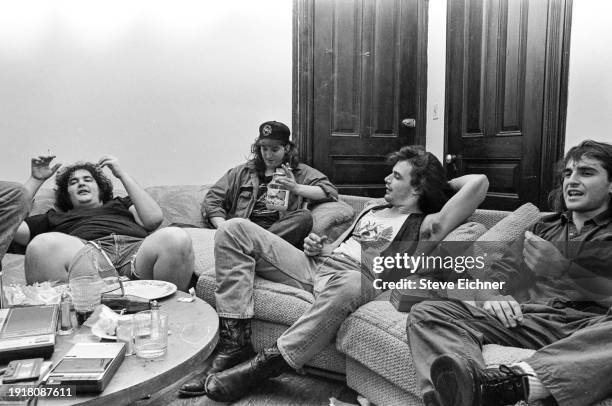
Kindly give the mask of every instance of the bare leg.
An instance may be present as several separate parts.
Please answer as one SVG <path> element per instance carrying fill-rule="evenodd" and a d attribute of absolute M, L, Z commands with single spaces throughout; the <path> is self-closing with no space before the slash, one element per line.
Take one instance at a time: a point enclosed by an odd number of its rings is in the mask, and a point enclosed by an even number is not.
<path fill-rule="evenodd" d="M 25 266 L 26 281 L 29 285 L 35 282 L 52 281 L 67 282 L 69 265 L 74 255 L 85 245 L 80 239 L 63 233 L 52 232 L 37 235 L 29 244 L 26 249 Z"/>
<path fill-rule="evenodd" d="M 194 269 L 194 257 L 191 239 L 187 233 L 182 229 L 174 227 L 166 227 L 148 236 L 143 242 L 136 255 L 135 266 L 135 271 L 139 278 L 146 279 L 164 280 L 176 284 L 179 290 L 184 291 L 187 289 Z"/>

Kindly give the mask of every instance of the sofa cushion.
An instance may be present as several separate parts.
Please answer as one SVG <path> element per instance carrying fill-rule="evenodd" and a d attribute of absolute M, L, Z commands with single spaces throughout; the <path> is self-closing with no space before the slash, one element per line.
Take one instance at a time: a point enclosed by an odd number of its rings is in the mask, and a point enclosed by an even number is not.
<path fill-rule="evenodd" d="M 406 327 L 408 313 L 398 312 L 388 300 L 390 292 L 385 292 L 376 299 L 360 307 L 343 323 L 337 337 L 336 345 L 339 351 L 345 354 L 349 358 L 358 362 L 386 380 L 415 395 L 418 394 L 418 386 L 407 336 Z M 484 345 L 483 354 L 487 364 L 495 364 L 516 362 L 527 358 L 532 354 L 533 350 L 495 345 Z"/>
<path fill-rule="evenodd" d="M 279 283 L 256 277 L 254 287 L 254 306 L 255 316 L 252 322 L 252 341 L 256 350 L 269 347 L 274 344 L 277 338 L 307 310 L 314 301 L 314 297 L 309 292 Z M 308 364 L 313 367 L 338 373 L 344 375 L 345 371 L 345 356 L 336 350 L 334 343 L 330 343 L 326 348 L 316 355 Z M 214 294 L 216 281 L 215 283 L 214 270 L 202 274 L 198 280 L 196 288 L 197 295 L 214 307 L 216 303 Z"/>
<path fill-rule="evenodd" d="M 279 283 L 273 282 L 256 276 L 254 286 L 254 309 L 256 318 L 262 320 L 285 325 L 291 325 L 308 309 L 315 299 L 312 294 L 300 289 Z M 213 268 L 205 273 L 201 274 L 196 287 L 196 292 L 198 296 L 214 307 L 216 306 L 215 295 L 216 282 Z"/>
<path fill-rule="evenodd" d="M 450 232 L 442 241 L 474 241 L 481 236 L 487 232 L 487 228 L 483 224 L 476 222 L 469 222 L 461 225 L 455 229 Z"/>
<path fill-rule="evenodd" d="M 145 189 L 156 201 L 161 206 L 164 216 L 164 220 L 161 226 L 166 226 L 172 224 L 190 225 L 194 227 L 205 227 L 204 218 L 201 211 L 201 203 L 209 187 L 205 185 L 169 185 L 167 186 L 158 186 L 148 187 Z"/>
<path fill-rule="evenodd" d="M 466 220 L 469 222 L 477 222 L 482 224 L 488 229 L 492 228 L 496 224 L 512 213 L 508 211 L 494 210 L 482 209 L 478 209 Z"/>
<path fill-rule="evenodd" d="M 35 195 L 30 213 L 32 215 L 42 214 L 55 207 L 55 190 L 50 188 L 41 188 Z"/>
<path fill-rule="evenodd" d="M 412 392 L 416 389 L 416 378 L 407 341 L 406 325 L 408 314 L 399 312 L 393 307 L 389 300 L 390 291 L 386 291 L 376 299 L 362 306 L 344 321 L 338 333 L 336 344 L 339 351 L 364 365 L 384 378 L 394 383 L 404 390 Z"/>
<path fill-rule="evenodd" d="M 524 231 L 539 221 L 541 217 L 541 213 L 537 207 L 530 203 L 526 203 L 502 219 L 485 233 L 477 239 L 473 247 L 473 256 L 484 256 L 485 260 L 485 266 L 481 273 L 486 274 L 492 263 L 500 259 L 511 244 L 518 238 L 522 238 Z M 473 276 L 477 277 L 481 275 L 474 274 Z"/>
<path fill-rule="evenodd" d="M 322 236 L 324 235 L 328 237 L 328 241 L 333 241 L 345 231 L 350 225 L 355 214 L 353 208 L 345 202 L 337 201 L 339 202 L 327 202 L 316 205 L 311 211 L 313 218 L 313 225 L 312 232 Z"/>
<path fill-rule="evenodd" d="M 205 272 L 214 272 L 214 235 L 216 231 L 215 229 L 194 228 L 184 228 L 184 229 L 190 237 L 192 241 L 194 256 L 194 273 L 198 276 Z"/>

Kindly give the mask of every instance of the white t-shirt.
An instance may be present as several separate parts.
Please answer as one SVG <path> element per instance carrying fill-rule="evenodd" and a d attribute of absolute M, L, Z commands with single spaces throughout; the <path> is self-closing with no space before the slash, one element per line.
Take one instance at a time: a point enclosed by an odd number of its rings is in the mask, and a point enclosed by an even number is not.
<path fill-rule="evenodd" d="M 367 257 L 370 258 L 377 256 L 389 246 L 396 236 L 410 213 L 400 214 L 392 211 L 390 207 L 381 209 L 371 210 L 364 215 L 358 222 L 353 229 L 350 237 L 334 250 L 333 253 L 344 254 L 354 259 L 360 263 L 362 259 L 362 252 L 367 253 Z"/>

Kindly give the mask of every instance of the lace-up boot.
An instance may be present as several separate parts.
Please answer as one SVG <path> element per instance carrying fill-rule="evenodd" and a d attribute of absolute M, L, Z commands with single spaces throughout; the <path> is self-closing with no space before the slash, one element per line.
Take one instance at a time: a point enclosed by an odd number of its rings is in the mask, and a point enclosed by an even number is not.
<path fill-rule="evenodd" d="M 483 369 L 479 367 L 471 360 L 456 354 L 447 354 L 437 357 L 432 365 L 430 373 L 433 384 L 443 406 L 496 406 L 513 405 L 522 400 L 527 400 L 528 394 L 528 375 L 517 368 L 502 365 L 497 368 L 489 368 Z"/>

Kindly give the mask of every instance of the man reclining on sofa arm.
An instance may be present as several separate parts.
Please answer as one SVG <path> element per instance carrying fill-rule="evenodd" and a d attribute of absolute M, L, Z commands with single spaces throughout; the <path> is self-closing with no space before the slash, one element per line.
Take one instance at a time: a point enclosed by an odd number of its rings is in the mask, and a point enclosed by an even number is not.
<path fill-rule="evenodd" d="M 161 209 L 157 204 L 120 165 L 116 158 L 108 155 L 100 158 L 97 163 L 81 162 L 64 168 L 56 175 L 56 206 L 59 210 L 51 209 L 47 213 L 28 217 L 18 228 L 14 240 L 21 245 L 27 245 L 25 263 L 26 281 L 30 283 L 48 280 L 66 282 L 71 262 L 77 253 L 89 242 L 95 244 L 99 263 L 111 262 L 120 274 L 135 279 L 157 279 L 175 283 L 180 290 L 187 290 L 193 272 L 194 256 L 190 237 L 184 230 L 172 227 L 164 228 L 148 235 L 162 223 L 163 215 Z M 58 170 L 59 164 L 49 167 L 52 157 L 32 161 L 32 177 L 30 181 L 34 186 L 34 193 Z M 113 186 L 111 180 L 101 171 L 106 167 L 121 181 L 129 196 L 124 198 L 113 198 Z"/>
<path fill-rule="evenodd" d="M 378 293 L 372 285 L 373 275 L 362 260 L 362 244 L 374 245 L 381 254 L 397 240 L 417 241 L 421 234 L 428 234 L 428 238 L 439 240 L 469 216 L 484 199 L 488 185 L 485 175 L 468 175 L 448 182 L 442 165 L 432 154 L 415 147 L 405 147 L 391 155 L 389 160 L 394 166 L 391 174 L 385 178 L 387 204 L 365 209 L 348 230 L 323 252 L 323 238 L 312 233 L 305 239 L 303 252 L 279 237 L 244 219 L 232 219 L 221 225 L 215 236 L 216 305 L 220 320 L 220 340 L 215 353 L 200 377 L 182 386 L 179 393 L 188 396 L 207 394 L 210 398 L 220 401 L 233 401 L 245 395 L 265 380 L 291 368 L 299 369 L 333 340 L 342 322 L 357 308 L 375 297 Z M 278 344 L 255 355 L 250 339 L 250 320 L 254 314 L 253 287 L 255 273 L 269 279 L 313 292 L 315 299 L 313 305 L 277 340 Z M 447 194 L 451 189 L 459 190 L 450 200 Z M 437 225 L 431 234 L 432 223 Z"/>
<path fill-rule="evenodd" d="M 567 152 L 561 167 L 561 186 L 554 192 L 564 211 L 544 218 L 514 244 L 490 270 L 490 280 L 505 282 L 504 291 L 479 291 L 477 297 L 481 305 L 476 307 L 461 301 L 423 302 L 412 307 L 408 318 L 407 329 L 411 352 L 426 406 L 478 406 L 513 405 L 522 400 L 532 401 L 552 396 L 559 405 L 591 405 L 612 395 L 612 353 L 609 348 L 612 331 L 611 299 L 612 290 L 612 145 L 600 142 L 585 141 Z M 484 369 L 483 344 L 496 344 L 528 348 L 537 350 L 531 357 L 517 364 Z"/>

